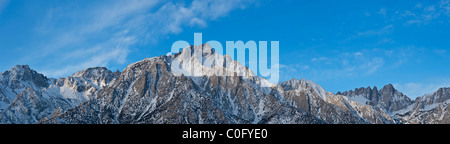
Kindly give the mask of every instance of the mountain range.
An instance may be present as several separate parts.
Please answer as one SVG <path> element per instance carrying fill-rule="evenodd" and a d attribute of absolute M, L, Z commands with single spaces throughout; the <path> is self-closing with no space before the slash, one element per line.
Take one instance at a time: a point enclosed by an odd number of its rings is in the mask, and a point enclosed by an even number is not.
<path fill-rule="evenodd" d="M 113 72 L 104 67 L 93 67 L 75 73 L 71 76 L 57 79 L 47 77 L 33 70 L 28 65 L 18 65 L 0 74 L 0 123 L 5 124 L 143 124 L 283 124 L 421 124 L 450 123 L 450 88 L 441 88 L 434 93 L 425 95 L 412 100 L 389 84 L 380 89 L 376 87 L 359 88 L 334 94 L 325 90 L 317 84 L 309 80 L 301 79 L 291 79 L 274 85 L 265 79 L 254 74 L 250 69 L 236 61 L 232 60 L 228 55 L 219 55 L 207 44 L 199 46 L 188 46 L 179 53 L 150 58 L 130 64 L 121 72 Z M 172 69 L 170 64 L 175 61 L 180 64 L 180 69 Z M 189 55 L 200 51 L 201 57 Z M 212 62 L 209 64 L 202 63 L 199 58 Z M 219 75 L 222 73 L 233 73 L 228 76 Z M 196 72 L 196 76 L 192 76 L 192 72 Z"/>

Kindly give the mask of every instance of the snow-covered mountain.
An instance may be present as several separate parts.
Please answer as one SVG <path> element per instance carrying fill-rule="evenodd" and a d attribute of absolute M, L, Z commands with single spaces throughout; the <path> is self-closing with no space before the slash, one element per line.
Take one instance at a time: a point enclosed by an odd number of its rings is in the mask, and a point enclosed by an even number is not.
<path fill-rule="evenodd" d="M 435 93 L 425 95 L 421 97 L 416 98 L 413 104 L 402 110 L 399 110 L 396 114 L 397 117 L 405 123 L 431 123 L 436 124 L 441 123 L 450 124 L 450 88 L 439 88 Z"/>
<path fill-rule="evenodd" d="M 413 101 L 403 94 L 395 89 L 390 83 L 379 90 L 375 87 L 372 89 L 369 87 L 365 88 L 361 88 L 344 92 L 343 93 L 339 92 L 337 94 L 346 96 L 350 99 L 352 99 L 361 103 L 365 103 L 373 107 L 380 108 L 392 117 L 395 118 L 398 123 L 427 124 L 428 123 L 450 123 L 450 105 L 449 107 L 450 99 L 450 88 L 439 88 L 436 92 L 422 96 L 417 98 Z"/>
<path fill-rule="evenodd" d="M 382 89 L 378 90 L 376 86 L 372 89 L 371 87 L 363 88 L 365 87 L 358 88 L 353 91 L 352 90 L 343 92 L 338 92 L 337 95 L 342 95 L 346 96 L 350 99 L 357 101 L 360 103 L 378 107 L 389 113 L 403 109 L 412 104 L 412 101 L 405 95 L 394 88 L 393 85 L 389 84 L 385 85 Z"/>
<path fill-rule="evenodd" d="M 3 108 L 0 114 L 0 123 L 36 123 L 40 120 L 44 120 L 54 115 L 55 117 L 58 113 L 62 113 L 81 104 L 83 102 L 96 98 L 97 94 L 116 76 L 113 73 L 105 68 L 90 68 L 76 73 L 72 76 L 58 79 L 49 79 L 29 68 L 30 67 L 25 65 L 23 66 L 15 66 L 10 70 L 2 73 L 2 82 L 0 85 L 2 89 L 0 96 L 5 97 L 7 101 L 2 104 Z"/>
<path fill-rule="evenodd" d="M 131 64 L 109 85 L 101 92 L 99 98 L 87 102 L 61 115 L 48 120 L 42 123 L 325 123 L 322 120 L 300 109 L 295 108 L 284 102 L 280 101 L 280 97 L 271 94 L 272 88 L 262 87 L 261 84 L 267 84 L 263 78 L 252 76 L 252 72 L 247 68 L 235 62 L 231 61 L 229 57 L 218 55 L 206 44 L 203 48 L 193 46 L 185 48 L 182 52 L 174 55 L 150 58 Z M 190 52 L 186 49 L 202 51 L 204 58 L 217 57 L 215 60 L 229 61 L 229 65 L 215 65 L 212 61 L 212 66 L 206 67 L 203 63 L 199 63 L 197 57 L 186 57 Z M 231 72 L 236 69 L 241 70 L 243 76 L 219 76 L 217 72 Z M 171 71 L 170 61 L 178 60 L 182 71 Z M 197 72 L 204 72 L 196 76 L 184 76 L 192 69 Z M 190 67 L 192 63 L 200 64 L 195 67 Z M 207 73 L 212 73 L 209 77 Z"/>
<path fill-rule="evenodd" d="M 354 123 L 432 123 L 439 122 L 448 123 L 447 105 L 449 97 L 448 89 L 440 90 L 434 94 L 417 99 L 413 102 L 391 85 L 387 85 L 380 90 L 368 88 L 362 88 L 335 94 L 326 91 L 319 85 L 311 81 L 294 79 L 276 84 L 272 84 L 265 79 L 256 75 L 248 68 L 226 55 L 221 55 L 215 52 L 209 45 L 205 44 L 201 46 L 190 46 L 185 48 L 179 53 L 150 58 L 131 64 L 121 72 L 112 72 L 108 69 L 99 67 L 85 69 L 65 78 L 55 79 L 50 79 L 32 70 L 27 66 L 17 66 L 5 72 L 0 75 L 0 123 L 96 123 L 100 124 L 111 123 L 242 123 Z M 421 119 L 425 115 L 430 118 Z M 178 64 L 172 68 L 171 64 Z"/>

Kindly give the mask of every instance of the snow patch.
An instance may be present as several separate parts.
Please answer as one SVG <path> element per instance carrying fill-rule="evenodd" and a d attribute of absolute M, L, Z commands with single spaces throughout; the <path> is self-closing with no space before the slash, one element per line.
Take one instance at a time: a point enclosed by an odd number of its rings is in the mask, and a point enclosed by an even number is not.
<path fill-rule="evenodd" d="M 421 111 L 428 111 L 436 108 L 441 104 L 443 104 L 441 103 L 435 103 L 433 104 L 425 106 L 423 109 L 419 110 Z M 450 103 L 450 99 L 443 102 L 443 103 L 448 104 L 446 103 Z"/>
<path fill-rule="evenodd" d="M 349 99 L 353 101 L 357 102 L 361 105 L 368 105 L 365 103 L 369 102 L 369 100 L 365 98 L 365 97 L 361 95 L 356 95 L 358 96 L 346 97 Z"/>

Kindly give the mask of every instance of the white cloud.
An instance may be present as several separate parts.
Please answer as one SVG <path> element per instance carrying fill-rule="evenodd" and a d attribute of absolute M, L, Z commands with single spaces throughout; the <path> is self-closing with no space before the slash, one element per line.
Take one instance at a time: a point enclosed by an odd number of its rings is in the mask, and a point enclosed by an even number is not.
<path fill-rule="evenodd" d="M 131 48 L 136 44 L 146 44 L 155 42 L 160 38 L 172 34 L 177 34 L 183 31 L 183 28 L 187 26 L 194 27 L 206 27 L 208 21 L 215 20 L 225 16 L 233 10 L 245 8 L 252 0 L 246 0 L 220 1 L 212 0 L 195 0 L 187 4 L 180 2 L 176 3 L 156 0 L 150 1 L 131 0 L 129 1 L 108 1 L 108 3 L 93 3 L 82 9 L 74 9 L 73 4 L 69 4 L 49 9 L 47 14 L 35 29 L 37 33 L 40 37 L 48 37 L 46 40 L 37 42 L 33 46 L 36 50 L 23 59 L 20 63 L 28 63 L 37 59 L 50 64 L 44 64 L 41 69 L 50 77 L 56 77 L 69 75 L 76 71 L 95 66 L 106 66 L 110 64 L 124 64 Z M 56 57 L 57 61 L 50 62 L 46 61 L 50 57 Z"/>
<path fill-rule="evenodd" d="M 360 56 L 364 54 L 361 52 L 355 52 L 354 55 L 356 56 Z"/>
<path fill-rule="evenodd" d="M 377 58 L 373 58 L 370 60 L 365 62 L 360 65 L 360 69 L 365 71 L 366 72 L 362 74 L 367 76 L 373 74 L 382 67 L 384 66 L 385 62 L 383 58 L 375 57 Z"/>
<path fill-rule="evenodd" d="M 161 26 L 161 31 L 158 31 L 158 33 L 172 33 L 176 34 L 182 32 L 182 25 L 196 26 L 200 26 L 204 27 L 207 25 L 206 21 L 213 20 L 228 15 L 232 10 L 246 8 L 244 7 L 252 1 L 250 0 L 234 0 L 228 1 L 206 0 L 195 0 L 188 6 L 177 3 L 168 3 L 164 5 L 156 12 L 150 15 L 149 19 L 155 20 L 155 25 Z"/>
<path fill-rule="evenodd" d="M 413 24 L 424 25 L 428 24 L 439 18 L 448 19 L 450 16 L 450 0 L 442 0 L 438 2 L 430 5 L 424 5 L 420 3 L 410 10 L 406 10 L 398 13 L 398 17 L 401 19 L 406 19 L 406 23 L 405 24 L 409 25 Z"/>
<path fill-rule="evenodd" d="M 70 54 L 67 54 L 66 58 L 62 61 L 66 63 L 72 59 L 76 59 L 80 60 L 79 62 L 69 63 L 62 67 L 52 68 L 44 70 L 41 72 L 47 76 L 61 76 L 74 73 L 73 72 L 82 70 L 89 67 L 100 66 L 105 67 L 112 62 L 122 63 L 122 64 L 126 62 L 126 58 L 130 51 L 129 46 L 134 44 L 137 40 L 133 37 L 119 37 L 98 45 L 91 48 L 83 49 L 88 51 L 80 50 Z"/>
<path fill-rule="evenodd" d="M 440 55 L 444 55 L 448 52 L 447 51 L 446 49 L 437 49 L 432 51 L 435 52 L 433 53 Z"/>
<path fill-rule="evenodd" d="M 301 67 L 302 70 L 306 70 L 310 68 L 310 66 L 309 65 L 305 65 Z"/>
<path fill-rule="evenodd" d="M 378 14 L 383 15 L 385 18 L 387 11 L 385 8 L 381 8 L 378 12 Z"/>
<path fill-rule="evenodd" d="M 321 56 L 323 57 L 319 57 L 315 58 L 317 57 L 311 59 L 312 62 L 321 62 L 326 61 L 329 59 L 327 57 Z"/>
<path fill-rule="evenodd" d="M 423 4 L 420 3 L 416 4 L 417 5 L 413 8 L 422 8 L 423 6 Z"/>
<path fill-rule="evenodd" d="M 392 25 L 388 25 L 380 29 L 368 30 L 369 31 L 360 32 L 356 35 L 360 36 L 369 36 L 380 35 L 392 33 L 394 29 L 394 26 Z"/>
<path fill-rule="evenodd" d="M 384 36 L 390 34 L 394 32 L 394 25 L 390 24 L 380 28 L 375 28 L 366 30 L 362 30 L 355 33 L 351 35 L 345 39 L 340 42 L 342 43 L 346 43 L 353 40 L 363 38 L 370 38 L 376 36 Z M 388 43 L 391 42 L 392 44 L 393 40 L 382 37 L 378 42 L 378 44 Z"/>
<path fill-rule="evenodd" d="M 92 5 L 85 9 L 71 9 L 66 6 L 59 8 L 50 9 L 43 20 L 44 22 L 36 28 L 36 32 L 40 35 L 47 36 L 47 40 L 43 42 L 38 42 L 36 51 L 23 59 L 24 63 L 38 59 L 45 62 L 42 66 L 41 71 L 51 77 L 57 77 L 69 75 L 85 68 L 97 66 L 106 66 L 112 63 L 124 63 L 129 52 L 129 47 L 136 43 L 136 39 L 137 35 L 128 33 L 129 24 L 127 20 L 143 14 L 142 12 L 147 9 L 152 7 L 157 3 L 146 1 L 115 1 L 104 5 Z M 52 57 L 57 60 L 49 61 Z M 73 21 L 70 23 L 65 23 L 65 21 Z"/>

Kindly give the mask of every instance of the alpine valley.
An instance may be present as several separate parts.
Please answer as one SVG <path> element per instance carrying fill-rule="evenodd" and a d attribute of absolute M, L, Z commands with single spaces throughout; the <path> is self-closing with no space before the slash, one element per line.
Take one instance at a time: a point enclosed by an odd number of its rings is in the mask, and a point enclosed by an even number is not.
<path fill-rule="evenodd" d="M 375 87 L 359 88 L 349 91 L 334 93 L 328 92 L 314 82 L 303 79 L 293 79 L 276 84 L 272 84 L 265 79 L 254 74 L 250 69 L 236 61 L 232 60 L 228 55 L 221 55 L 215 52 L 209 45 L 205 44 L 201 46 L 188 46 L 179 53 L 150 58 L 128 65 L 122 72 L 114 72 L 103 67 L 88 68 L 75 73 L 71 76 L 57 79 L 47 77 L 33 70 L 28 65 L 18 65 L 0 74 L 0 124 L 7 124 L 423 124 L 450 123 L 450 88 L 441 88 L 434 93 L 425 95 L 412 100 L 389 84 L 379 89 Z M 172 70 L 170 64 L 175 61 L 179 62 L 181 70 Z M 242 75 L 223 76 L 219 73 L 237 72 Z M 200 57 L 190 57 L 191 53 L 201 53 Z M 211 64 L 202 63 L 198 58 L 211 61 Z M 191 72 L 203 72 L 191 76 Z M 228 65 L 221 65 L 224 61 Z"/>

